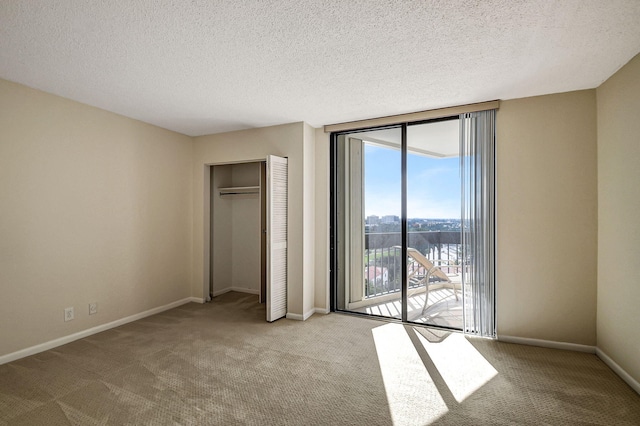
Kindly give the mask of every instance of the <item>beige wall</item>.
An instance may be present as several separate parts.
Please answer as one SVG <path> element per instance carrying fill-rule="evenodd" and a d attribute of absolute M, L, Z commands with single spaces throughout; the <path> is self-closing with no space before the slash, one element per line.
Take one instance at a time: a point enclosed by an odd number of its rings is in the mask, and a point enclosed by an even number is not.
<path fill-rule="evenodd" d="M 304 316 L 310 316 L 315 310 L 314 302 L 315 294 L 315 249 L 316 245 L 315 236 L 316 210 L 315 187 L 316 182 L 315 163 L 315 129 L 304 122 L 303 133 L 304 183 L 303 224 L 304 224 L 303 249 L 303 254 L 304 276 L 303 283 L 304 287 L 303 294 L 303 312 Z"/>
<path fill-rule="evenodd" d="M 597 187 L 596 130 L 596 108 L 595 89 L 501 102 L 497 118 L 497 326 L 499 336 L 512 336 L 589 345 L 596 345 Z"/>
<path fill-rule="evenodd" d="M 191 138 L 0 79 L 0 280 L 4 291 L 0 303 L 0 356 L 191 296 L 204 297 L 208 278 L 208 165 L 264 159 L 269 154 L 290 157 L 289 313 L 302 316 L 328 307 L 329 135 L 301 123 Z M 636 356 L 639 351 L 640 274 L 634 258 L 640 242 L 636 211 L 640 208 L 639 136 L 640 58 L 636 58 L 597 89 L 501 102 L 497 120 L 498 248 L 497 252 L 498 334 L 589 345 L 596 345 L 636 379 L 640 379 Z M 64 307 L 75 306 L 76 320 L 66 323 L 62 321 Z M 87 304 L 98 302 L 99 315 L 88 317 Z"/>
<path fill-rule="evenodd" d="M 539 339 L 590 345 L 595 345 L 597 196 L 596 169 L 596 119 L 595 90 L 589 90 L 501 102 L 497 118 L 497 315 L 499 335 Z M 316 139 L 316 235 L 316 280 L 315 305 L 319 308 L 327 307 L 328 287 L 328 240 L 322 237 L 328 234 L 328 192 L 329 136 L 317 128 Z"/>
<path fill-rule="evenodd" d="M 250 161 L 264 159 L 270 154 L 289 158 L 289 211 L 288 226 L 289 230 L 288 253 L 288 314 L 302 316 L 305 312 L 305 291 L 313 291 L 313 283 L 308 283 L 309 277 L 313 277 L 313 263 L 305 263 L 305 238 L 314 238 L 308 233 L 309 227 L 304 221 L 305 211 L 305 190 L 313 194 L 313 188 L 309 188 L 309 183 L 314 181 L 307 174 L 304 148 L 313 143 L 305 139 L 305 123 L 290 124 L 198 137 L 194 139 L 194 173 L 193 177 L 194 197 L 193 247 L 194 257 L 192 296 L 203 297 L 208 279 L 208 211 L 206 207 L 208 202 L 207 165 Z"/>
<path fill-rule="evenodd" d="M 597 89 L 598 135 L 598 194 L 599 198 L 598 219 L 598 269 L 597 346 L 638 382 L 640 382 L 640 276 L 640 122 L 640 54 L 632 60 Z"/>
<path fill-rule="evenodd" d="M 315 188 L 316 190 L 315 205 L 315 239 L 316 243 L 315 248 L 315 285 L 314 304 L 316 309 L 320 312 L 328 312 L 329 306 L 329 231 L 329 198 L 330 194 L 329 181 L 329 157 L 330 153 L 329 134 L 324 132 L 323 128 L 315 129 L 315 173 L 316 177 Z"/>
<path fill-rule="evenodd" d="M 0 79 L 0 283 L 2 287 L 0 304 L 0 356 L 164 305 L 190 296 L 192 201 L 192 143 L 191 138 Z M 63 309 L 72 305 L 75 309 L 75 321 L 63 322 Z M 89 302 L 98 302 L 98 315 L 88 316 Z"/>

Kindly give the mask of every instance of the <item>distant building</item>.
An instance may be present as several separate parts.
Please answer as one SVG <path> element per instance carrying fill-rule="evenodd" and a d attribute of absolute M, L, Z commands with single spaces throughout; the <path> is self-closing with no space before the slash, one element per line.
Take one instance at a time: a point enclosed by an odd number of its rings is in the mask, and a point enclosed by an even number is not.
<path fill-rule="evenodd" d="M 381 223 L 386 224 L 391 224 L 399 222 L 400 220 L 399 216 L 393 215 L 386 215 L 381 218 Z"/>
<path fill-rule="evenodd" d="M 376 215 L 371 215 L 366 217 L 366 224 L 371 225 L 376 225 L 380 224 L 380 217 Z"/>

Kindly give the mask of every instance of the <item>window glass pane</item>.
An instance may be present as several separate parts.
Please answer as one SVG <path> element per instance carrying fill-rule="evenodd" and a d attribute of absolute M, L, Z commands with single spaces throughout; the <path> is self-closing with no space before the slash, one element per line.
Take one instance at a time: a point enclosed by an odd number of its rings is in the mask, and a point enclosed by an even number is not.
<path fill-rule="evenodd" d="M 455 119 L 408 126 L 407 131 L 407 278 L 408 284 L 407 321 L 460 329 L 463 319 L 461 289 L 461 232 L 460 228 L 461 206 L 461 194 L 459 148 L 459 120 Z"/>
<path fill-rule="evenodd" d="M 338 309 L 402 319 L 401 305 L 402 273 L 400 215 L 401 217 L 401 128 L 393 128 L 343 135 L 338 138 L 338 198 L 337 202 L 338 254 L 338 285 L 336 297 Z"/>

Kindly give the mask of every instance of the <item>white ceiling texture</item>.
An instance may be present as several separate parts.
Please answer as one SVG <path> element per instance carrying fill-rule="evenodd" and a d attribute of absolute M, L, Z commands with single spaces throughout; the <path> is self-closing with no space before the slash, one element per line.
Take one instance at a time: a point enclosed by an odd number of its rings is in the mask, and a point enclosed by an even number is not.
<path fill-rule="evenodd" d="M 255 0 L 251 1 L 225 0 L 0 0 L 0 77 L 192 136 L 299 121 L 305 121 L 314 126 L 498 99 L 507 99 L 597 87 L 640 51 L 640 0 L 468 0 Z"/>

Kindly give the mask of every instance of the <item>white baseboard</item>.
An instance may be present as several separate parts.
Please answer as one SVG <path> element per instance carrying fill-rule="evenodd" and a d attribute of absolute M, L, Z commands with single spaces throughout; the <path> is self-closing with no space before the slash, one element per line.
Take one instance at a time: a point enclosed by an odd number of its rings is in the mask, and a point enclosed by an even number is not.
<path fill-rule="evenodd" d="M 219 290 L 213 292 L 213 297 L 215 297 L 232 291 L 237 292 L 259 295 L 261 290 L 255 289 L 244 288 L 238 287 L 228 287 L 223 289 Z"/>
<path fill-rule="evenodd" d="M 191 297 L 187 299 L 189 299 L 189 302 L 199 303 L 200 304 L 204 304 L 205 302 L 206 301 L 202 298 L 195 297 Z"/>
<path fill-rule="evenodd" d="M 320 308 L 316 307 L 315 309 L 314 307 L 314 313 L 323 314 L 329 314 L 330 312 L 330 310 L 325 308 Z"/>
<path fill-rule="evenodd" d="M 62 337 L 8 354 L 0 356 L 0 365 L 29 356 L 78 340 L 137 320 L 166 311 L 185 304 L 192 302 L 202 303 L 202 299 L 193 297 L 189 297 L 174 302 L 139 313 L 104 324 L 81 331 L 67 336 Z"/>
<path fill-rule="evenodd" d="M 572 343 L 551 341 L 538 339 L 526 338 L 511 336 L 498 336 L 497 340 L 503 342 L 550 348 L 557 349 L 589 353 L 596 354 L 596 347 L 594 346 L 585 345 Z"/>
<path fill-rule="evenodd" d="M 537 346 L 550 348 L 575 351 L 595 354 L 597 356 L 623 380 L 640 395 L 640 383 L 628 373 L 603 351 L 596 346 L 583 345 L 571 343 L 525 338 L 510 336 L 498 336 L 498 340 L 503 342 Z"/>
<path fill-rule="evenodd" d="M 289 313 L 286 314 L 286 318 L 288 319 L 300 321 L 305 321 L 315 313 L 315 309 L 312 309 L 302 315 L 299 314 Z"/>
<path fill-rule="evenodd" d="M 631 387 L 640 395 L 640 383 L 636 380 L 630 375 L 611 358 L 599 348 L 596 348 L 596 355 L 610 368 L 619 376 Z"/>

